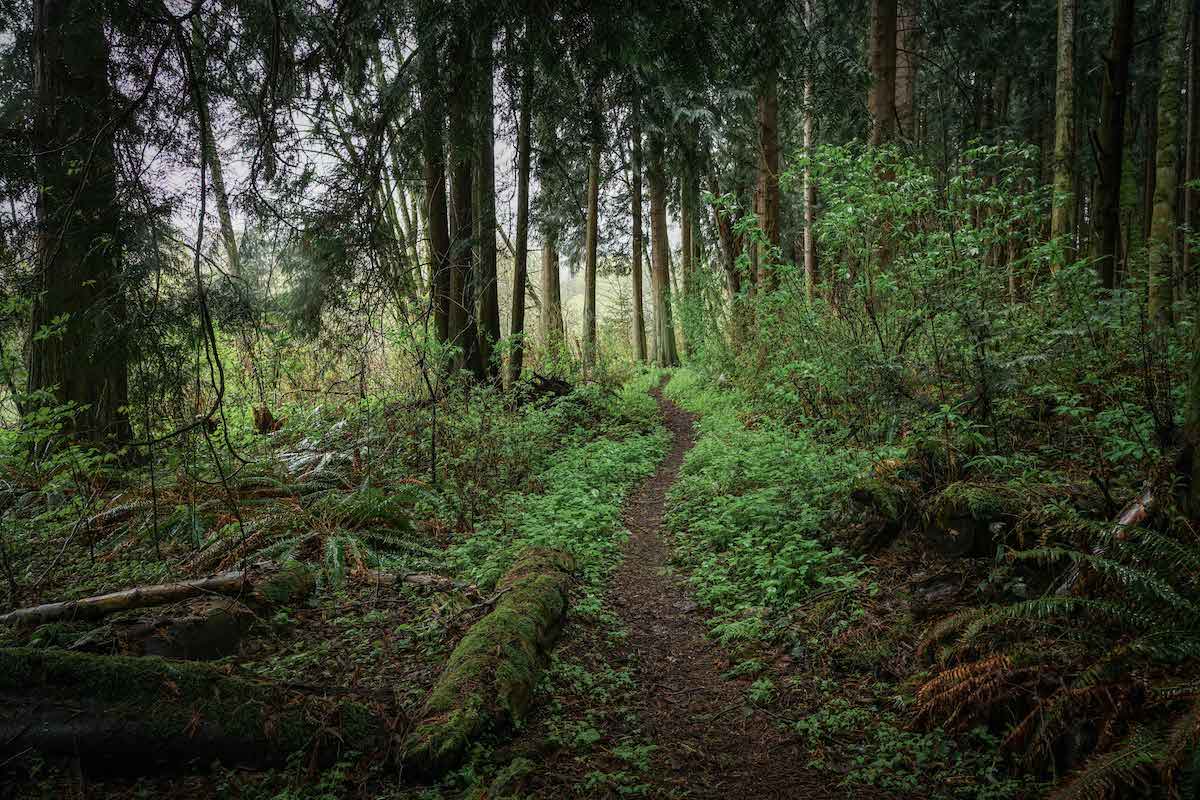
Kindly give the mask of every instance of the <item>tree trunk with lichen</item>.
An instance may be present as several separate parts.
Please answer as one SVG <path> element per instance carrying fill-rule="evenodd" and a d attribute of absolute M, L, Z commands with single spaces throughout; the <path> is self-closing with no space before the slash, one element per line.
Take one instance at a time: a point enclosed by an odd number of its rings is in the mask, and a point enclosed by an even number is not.
<path fill-rule="evenodd" d="M 1182 41 L 1183 19 L 1186 15 L 1186 4 L 1179 0 L 1166 4 L 1166 34 L 1162 44 L 1157 125 L 1156 178 L 1148 248 L 1149 266 L 1148 316 L 1153 321 L 1165 321 L 1169 314 L 1174 276 L 1176 219 L 1177 169 L 1176 149 L 1178 141 L 1179 111 L 1179 69 L 1183 54 Z"/>

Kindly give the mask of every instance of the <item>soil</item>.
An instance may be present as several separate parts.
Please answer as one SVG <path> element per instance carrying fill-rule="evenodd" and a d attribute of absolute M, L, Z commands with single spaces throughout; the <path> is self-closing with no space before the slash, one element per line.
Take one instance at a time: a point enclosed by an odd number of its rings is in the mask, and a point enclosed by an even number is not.
<path fill-rule="evenodd" d="M 614 577 L 610 601 L 628 629 L 628 641 L 636 666 L 642 732 L 657 746 L 651 772 L 655 796 L 702 798 L 828 797 L 829 775 L 805 768 L 800 744 L 763 711 L 747 707 L 745 696 L 746 682 L 722 677 L 729 664 L 726 654 L 708 636 L 699 609 L 681 580 L 670 571 L 670 544 L 662 527 L 667 493 L 677 478 L 685 455 L 694 443 L 694 419 L 655 389 L 653 393 L 673 440 L 668 454 L 654 475 L 626 502 L 624 521 L 631 534 L 623 562 Z"/>

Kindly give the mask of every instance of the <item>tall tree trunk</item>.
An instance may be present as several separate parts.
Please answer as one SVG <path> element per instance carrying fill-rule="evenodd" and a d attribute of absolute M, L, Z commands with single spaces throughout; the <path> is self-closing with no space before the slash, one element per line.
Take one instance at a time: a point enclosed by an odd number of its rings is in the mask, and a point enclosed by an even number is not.
<path fill-rule="evenodd" d="M 1055 120 L 1053 198 L 1051 225 L 1051 238 L 1069 237 L 1075 217 L 1074 110 L 1074 48 L 1076 0 L 1059 0 L 1058 8 L 1057 57 L 1057 72 L 1055 94 Z M 1064 253 L 1052 261 L 1052 269 L 1056 269 L 1073 258 L 1070 238 L 1064 238 Z"/>
<path fill-rule="evenodd" d="M 643 298 L 642 253 L 643 249 L 642 166 L 642 135 L 638 115 L 640 111 L 635 105 L 632 127 L 631 143 L 632 251 L 631 255 L 633 300 L 632 341 L 635 359 L 643 363 L 647 361 L 647 346 Z"/>
<path fill-rule="evenodd" d="M 684 313 L 694 313 L 695 289 L 695 248 L 693 223 L 692 170 L 691 164 L 685 161 L 681 176 L 680 197 L 681 264 L 682 282 L 682 295 L 686 306 L 682 305 L 680 324 L 685 354 L 690 358 L 693 353 L 693 345 Z"/>
<path fill-rule="evenodd" d="M 778 125 L 778 79 L 774 68 L 764 78 L 758 101 L 759 168 L 758 172 L 759 222 L 771 251 L 758 253 L 759 272 L 764 274 L 767 290 L 778 288 L 779 280 L 776 265 L 780 243 L 780 194 L 779 181 L 780 167 Z"/>
<path fill-rule="evenodd" d="M 803 209 L 804 225 L 803 229 L 805 290 L 806 300 L 810 305 L 813 301 L 818 277 L 817 270 L 815 232 L 816 186 L 812 176 L 810 161 L 814 155 L 813 79 L 810 68 L 805 74 L 803 86 L 802 127 L 803 146 L 806 159 L 803 170 L 804 205 Z M 813 5 L 814 0 L 805 0 L 804 9 L 807 27 L 811 30 L 815 24 Z M 912 63 L 912 78 L 915 82 L 916 69 L 915 59 Z M 918 0 L 910 0 L 909 6 L 915 10 Z M 917 21 L 914 13 L 913 22 Z"/>
<path fill-rule="evenodd" d="M 454 364 L 456 369 L 468 369 L 479 381 L 485 377 L 480 353 L 476 309 L 476 289 L 472 259 L 472 241 L 474 234 L 473 160 L 475 144 L 471 129 L 471 100 L 470 87 L 471 45 L 469 32 L 461 27 L 454 34 L 455 40 L 451 49 L 452 83 L 449 98 L 449 124 L 451 196 L 449 271 L 450 279 L 449 342 L 460 349 Z"/>
<path fill-rule="evenodd" d="M 223 168 L 213 132 L 208 91 L 203 82 L 208 74 L 206 45 L 200 16 L 196 15 L 191 18 L 192 29 L 193 65 L 201 82 L 196 91 L 200 103 L 204 105 L 203 113 L 204 137 L 207 144 L 207 162 L 225 251 L 231 275 L 239 279 L 243 277 L 224 178 Z"/>
<path fill-rule="evenodd" d="M 664 157 L 664 144 L 660 133 L 650 135 L 648 174 L 651 226 L 652 268 L 652 289 L 655 323 L 655 360 L 659 367 L 672 367 L 679 365 L 672 315 L 670 267 L 670 253 L 667 226 L 666 179 Z"/>
<path fill-rule="evenodd" d="M 1096 229 L 1093 237 L 1091 254 L 1097 265 L 1104 288 L 1112 290 L 1116 284 L 1116 270 L 1120 237 L 1120 203 L 1124 150 L 1125 117 L 1129 83 L 1129 71 L 1134 35 L 1134 0 L 1113 0 L 1112 32 L 1108 51 L 1105 56 L 1099 128 L 1095 137 L 1099 167 L 1099 183 L 1096 204 Z"/>
<path fill-rule="evenodd" d="M 870 31 L 870 72 L 872 80 L 868 101 L 868 108 L 871 124 L 869 141 L 872 146 L 879 146 L 893 140 L 895 128 L 897 0 L 872 0 Z"/>
<path fill-rule="evenodd" d="M 1188 185 L 1200 178 L 1200 0 L 1192 0 L 1189 4 L 1189 49 L 1187 77 L 1187 133 L 1185 178 Z M 1187 235 L 1193 236 L 1200 232 L 1200 190 L 1188 187 L 1184 192 L 1184 215 L 1183 222 L 1187 227 Z M 1181 277 L 1184 282 L 1184 292 L 1188 289 L 1186 282 L 1191 279 L 1194 258 L 1190 246 L 1184 245 L 1182 258 Z"/>
<path fill-rule="evenodd" d="M 919 24 L 920 0 L 900 0 L 897 21 L 897 33 L 895 93 L 896 122 L 900 136 L 909 141 L 916 141 L 917 135 L 915 109 L 915 91 L 920 61 L 918 57 L 921 39 Z"/>
<path fill-rule="evenodd" d="M 731 222 L 728 215 L 723 213 L 718 205 L 714 202 L 713 209 L 714 226 L 717 232 L 726 282 L 726 290 L 731 303 L 736 300 L 741 290 L 741 277 L 737 269 L 737 245 L 734 239 Z M 714 199 L 720 197 L 720 189 L 717 177 L 710 160 L 710 170 L 707 177 L 708 190 Z"/>
<path fill-rule="evenodd" d="M 596 298 L 599 196 L 601 143 L 600 138 L 600 125 L 597 113 L 592 125 L 589 159 L 586 230 L 585 238 L 583 362 L 585 373 L 589 375 L 594 367 L 597 353 Z"/>
<path fill-rule="evenodd" d="M 542 263 L 542 274 L 541 323 L 544 349 L 549 353 L 553 353 L 560 344 L 564 333 L 561 300 L 561 286 L 557 248 L 557 230 L 543 230 Z"/>
<path fill-rule="evenodd" d="M 478 228 L 477 245 L 479 256 L 476 288 L 479 305 L 479 359 L 486 378 L 494 381 L 499 378 L 499 363 L 492 353 L 501 336 L 497 268 L 494 134 L 493 127 L 493 46 L 491 28 L 477 34 L 478 75 L 480 94 L 477 112 L 476 136 L 478 143 Z"/>
<path fill-rule="evenodd" d="M 49 405 L 73 403 L 80 408 L 72 427 L 77 438 L 104 446 L 132 439 L 125 408 L 129 403 L 121 258 L 121 216 L 117 198 L 112 91 L 108 81 L 109 51 L 103 16 L 94 4 L 77 0 L 33 0 L 33 104 L 34 168 L 38 188 L 36 210 L 38 227 L 28 379 L 29 391 L 49 393 Z M 51 336 L 38 335 L 51 328 Z"/>
<path fill-rule="evenodd" d="M 419 64 L 421 87 L 421 136 L 423 156 L 424 192 L 423 212 L 426 218 L 429 248 L 429 284 L 431 288 L 435 336 L 440 343 L 450 342 L 450 318 L 452 302 L 450 243 L 446 189 L 446 164 L 443 141 L 446 118 L 440 74 L 439 50 L 432 26 L 428 22 L 418 27 L 419 41 Z"/>
<path fill-rule="evenodd" d="M 526 295 L 527 291 L 528 238 L 529 228 L 530 132 L 532 96 L 532 67 L 526 65 L 521 87 L 517 137 L 517 207 L 514 252 L 514 270 L 510 330 L 512 346 L 508 369 L 508 382 L 510 386 L 520 380 L 523 363 Z"/>
<path fill-rule="evenodd" d="M 1162 43 L 1158 104 L 1156 168 L 1157 173 L 1149 243 L 1149 286 L 1148 311 L 1151 321 L 1161 321 L 1169 317 L 1175 250 L 1177 176 L 1176 150 L 1178 141 L 1179 109 L 1179 74 L 1182 57 L 1182 35 L 1184 20 L 1187 14 L 1187 3 L 1182 0 L 1168 0 L 1164 9 L 1166 16 L 1166 35 Z"/>

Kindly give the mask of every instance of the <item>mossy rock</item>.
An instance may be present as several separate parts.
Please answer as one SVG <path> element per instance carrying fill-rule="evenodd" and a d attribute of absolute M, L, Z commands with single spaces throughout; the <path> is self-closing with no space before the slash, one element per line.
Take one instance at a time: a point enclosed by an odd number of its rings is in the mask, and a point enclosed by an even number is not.
<path fill-rule="evenodd" d="M 193 764 L 206 765 L 215 760 L 232 765 L 283 765 L 291 753 L 313 749 L 317 762 L 332 762 L 342 744 L 359 751 L 381 744 L 385 725 L 362 704 L 294 692 L 268 683 L 230 677 L 211 665 L 166 660 L 155 657 L 106 656 L 24 648 L 0 649 L 0 753 L 13 753 L 31 749 L 48 754 L 75 755 L 108 771 L 144 773 L 163 767 L 174 770 Z"/>
<path fill-rule="evenodd" d="M 961 481 L 949 484 L 932 498 L 925 508 L 924 542 L 931 548 L 944 555 L 959 557 L 979 557 L 991 555 L 995 550 L 999 535 L 1010 523 L 1014 516 L 1017 500 L 1012 491 L 1005 486 Z"/>
<path fill-rule="evenodd" d="M 460 764 L 472 741 L 488 730 L 503 728 L 523 718 L 528 711 L 541 668 L 560 631 L 566 612 L 574 565 L 572 557 L 564 552 L 544 549 L 526 549 L 497 585 L 498 597 L 494 609 L 470 628 L 453 652 L 404 745 L 406 766 L 424 775 L 438 775 Z"/>
<path fill-rule="evenodd" d="M 893 542 L 910 521 L 914 504 L 913 499 L 916 490 L 914 484 L 893 474 L 886 477 L 872 475 L 859 478 L 853 485 L 850 494 L 851 500 L 865 513 L 861 531 L 853 543 L 854 549 L 864 552 L 885 548 Z"/>

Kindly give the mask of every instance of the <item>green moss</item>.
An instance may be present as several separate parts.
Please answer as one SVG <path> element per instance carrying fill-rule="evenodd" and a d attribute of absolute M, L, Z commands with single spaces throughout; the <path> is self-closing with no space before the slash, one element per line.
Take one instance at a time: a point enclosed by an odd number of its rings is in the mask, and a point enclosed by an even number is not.
<path fill-rule="evenodd" d="M 546 653 L 556 638 L 565 613 L 574 564 L 569 554 L 540 548 L 525 551 L 498 584 L 499 597 L 495 608 L 468 631 L 454 651 L 427 701 L 420 720 L 405 745 L 407 761 L 418 770 L 437 774 L 458 764 L 471 741 L 493 726 L 508 724 L 521 719 L 527 711 Z"/>
<path fill-rule="evenodd" d="M 313 592 L 316 585 L 316 572 L 308 565 L 294 561 L 286 563 L 276 572 L 257 585 L 255 593 L 263 601 L 272 605 L 289 605 L 299 601 Z"/>

